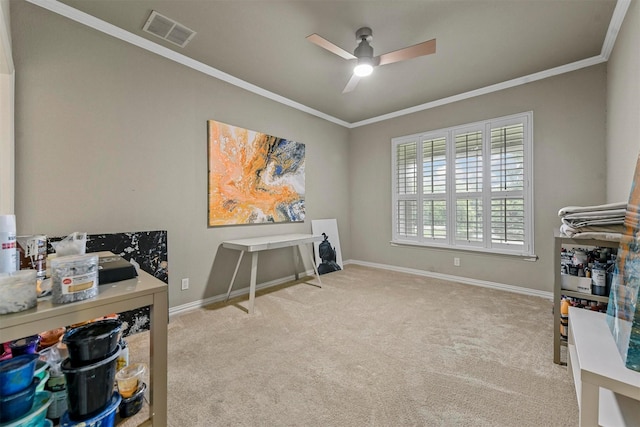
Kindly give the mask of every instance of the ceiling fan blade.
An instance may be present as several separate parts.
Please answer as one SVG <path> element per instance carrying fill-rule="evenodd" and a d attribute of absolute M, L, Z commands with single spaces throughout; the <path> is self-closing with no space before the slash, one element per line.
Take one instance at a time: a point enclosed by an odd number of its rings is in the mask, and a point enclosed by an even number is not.
<path fill-rule="evenodd" d="M 354 55 L 341 48 L 327 40 L 315 33 L 306 37 L 306 39 L 315 44 L 341 57 L 345 59 L 357 59 Z"/>
<path fill-rule="evenodd" d="M 355 89 L 356 86 L 360 79 L 360 77 L 354 74 L 353 73 L 350 79 L 345 87 L 342 92 L 343 94 L 349 92 L 350 92 Z"/>
<path fill-rule="evenodd" d="M 383 65 L 397 62 L 410 59 L 421 56 L 432 54 L 436 52 L 436 39 L 432 39 L 418 44 L 381 55 L 378 58 L 377 65 Z"/>

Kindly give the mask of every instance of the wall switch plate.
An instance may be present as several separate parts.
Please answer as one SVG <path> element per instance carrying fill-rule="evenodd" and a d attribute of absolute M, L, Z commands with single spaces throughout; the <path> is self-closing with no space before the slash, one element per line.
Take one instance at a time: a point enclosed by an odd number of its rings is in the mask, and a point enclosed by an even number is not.
<path fill-rule="evenodd" d="M 181 290 L 185 290 L 189 289 L 189 279 L 187 278 L 183 278 L 181 282 Z"/>
<path fill-rule="evenodd" d="M 458 257 L 454 257 L 454 266 L 460 266 L 460 258 Z"/>

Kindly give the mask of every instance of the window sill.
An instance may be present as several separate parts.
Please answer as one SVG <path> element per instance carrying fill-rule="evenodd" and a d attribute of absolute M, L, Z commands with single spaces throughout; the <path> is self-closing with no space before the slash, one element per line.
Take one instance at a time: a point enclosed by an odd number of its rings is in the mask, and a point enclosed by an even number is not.
<path fill-rule="evenodd" d="M 515 252 L 497 249 L 490 249 L 478 247 L 477 248 L 465 246 L 458 246 L 454 247 L 447 245 L 443 245 L 404 240 L 392 240 L 390 242 L 391 246 L 402 247 L 409 247 L 430 249 L 443 250 L 456 251 L 475 252 L 490 255 L 508 256 L 522 259 L 524 261 L 529 261 L 534 262 L 538 260 L 538 256 L 534 254 L 517 253 Z"/>

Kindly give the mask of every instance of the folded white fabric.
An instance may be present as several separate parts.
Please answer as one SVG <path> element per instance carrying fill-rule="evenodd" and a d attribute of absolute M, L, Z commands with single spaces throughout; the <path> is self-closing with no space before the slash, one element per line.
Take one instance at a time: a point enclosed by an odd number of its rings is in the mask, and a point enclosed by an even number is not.
<path fill-rule="evenodd" d="M 588 219 L 593 218 L 593 219 L 616 218 L 624 218 L 626 213 L 626 209 L 613 209 L 611 210 L 594 211 L 588 212 L 573 213 L 562 215 L 561 214 L 561 218 L 568 219 Z"/>
<path fill-rule="evenodd" d="M 591 239 L 609 241 L 619 242 L 622 238 L 622 233 L 615 233 L 593 232 L 585 232 L 583 233 L 575 233 L 570 235 L 566 234 L 569 237 L 576 239 Z"/>
<path fill-rule="evenodd" d="M 589 213 L 601 211 L 607 211 L 626 210 L 627 206 L 627 202 L 620 202 L 618 203 L 613 203 L 600 205 L 588 206 L 571 206 L 565 207 L 559 210 L 558 216 L 563 217 L 569 214 L 584 213 L 590 214 Z"/>
<path fill-rule="evenodd" d="M 561 218 L 562 223 L 569 225 L 576 228 L 583 227 L 602 225 L 615 225 L 624 223 L 624 216 L 619 216 L 621 217 L 590 218 L 571 219 Z"/>
<path fill-rule="evenodd" d="M 605 233 L 622 234 L 625 230 L 625 226 L 621 224 L 607 225 L 598 225 L 578 227 L 571 226 L 571 224 L 563 223 L 560 228 L 560 232 L 570 237 L 580 233 Z"/>
<path fill-rule="evenodd" d="M 624 221 L 627 214 L 627 203 L 620 202 L 608 204 L 591 206 L 571 206 L 565 207 L 559 210 L 558 214 L 562 222 L 560 232 L 565 235 L 574 238 L 587 238 L 605 240 L 619 241 L 624 231 Z"/>

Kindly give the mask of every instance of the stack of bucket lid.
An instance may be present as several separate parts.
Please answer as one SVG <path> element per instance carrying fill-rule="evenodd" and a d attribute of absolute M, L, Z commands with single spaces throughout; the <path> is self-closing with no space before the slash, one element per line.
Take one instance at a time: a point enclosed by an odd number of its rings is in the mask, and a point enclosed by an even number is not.
<path fill-rule="evenodd" d="M 61 426 L 92 425 L 96 417 L 101 419 L 100 426 L 114 425 L 115 414 L 121 399 L 119 394 L 113 392 L 118 356 L 120 352 L 119 340 L 122 324 L 118 319 L 108 319 L 97 321 L 68 330 L 63 336 L 62 341 L 67 347 L 69 357 L 62 362 L 61 368 L 66 380 L 67 386 L 68 409 L 61 419 Z"/>
<path fill-rule="evenodd" d="M 40 357 L 36 354 L 28 353 L 15 356 L 0 362 L 0 423 L 13 426 L 32 425 L 40 426 L 44 421 L 47 409 L 51 402 L 51 393 L 44 391 L 37 391 L 41 379 L 35 375 L 37 362 Z"/>

